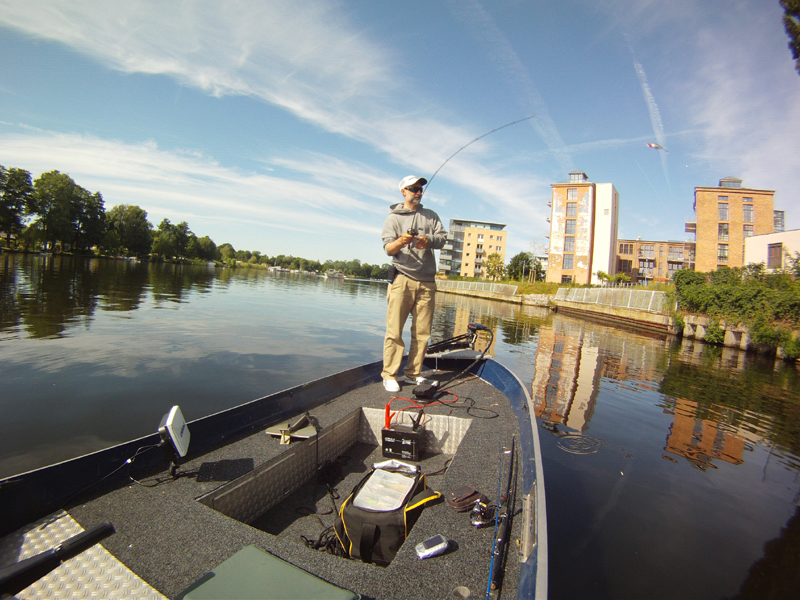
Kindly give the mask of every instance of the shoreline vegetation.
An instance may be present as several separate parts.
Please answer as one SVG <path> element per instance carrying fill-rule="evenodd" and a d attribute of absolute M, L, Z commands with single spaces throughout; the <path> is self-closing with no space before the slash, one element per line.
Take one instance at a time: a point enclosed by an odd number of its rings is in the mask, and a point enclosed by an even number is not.
<path fill-rule="evenodd" d="M 174 224 L 165 218 L 156 228 L 147 219 L 147 212 L 137 205 L 117 205 L 106 212 L 101 192 L 89 192 L 60 171 L 49 171 L 33 181 L 28 170 L 0 166 L 0 250 L 8 252 L 46 253 L 116 259 L 133 258 L 143 261 L 185 264 L 210 264 L 230 268 L 269 268 L 322 274 L 328 271 L 342 272 L 346 276 L 365 279 L 388 280 L 389 264 L 371 265 L 357 260 L 324 262 L 286 255 L 269 256 L 258 251 L 237 250 L 228 242 L 218 246 L 207 236 L 197 237 L 186 222 Z M 789 269 L 768 273 L 763 263 L 742 268 L 723 268 L 710 273 L 678 270 L 670 284 L 650 284 L 646 289 L 666 291 L 674 308 L 669 315 L 677 332 L 682 334 L 688 318 L 701 317 L 708 320 L 703 332 L 703 341 L 721 345 L 728 325 L 745 329 L 756 346 L 768 349 L 780 348 L 785 358 L 794 359 L 800 357 L 800 253 L 796 252 Z M 520 252 L 505 265 L 499 260 L 487 261 L 489 280 L 518 286 L 517 295 L 553 296 L 561 286 L 576 287 L 570 284 L 546 283 L 544 267 L 528 252 Z M 627 277 L 621 274 L 614 277 L 598 272 L 602 280 L 625 285 Z M 450 275 L 448 279 L 475 281 L 487 280 Z"/>

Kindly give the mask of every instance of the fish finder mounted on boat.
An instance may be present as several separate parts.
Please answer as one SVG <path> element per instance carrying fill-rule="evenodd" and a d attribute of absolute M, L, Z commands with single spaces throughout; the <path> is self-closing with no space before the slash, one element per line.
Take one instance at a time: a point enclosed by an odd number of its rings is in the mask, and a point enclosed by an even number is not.
<path fill-rule="evenodd" d="M 170 463 L 169 473 L 175 479 L 180 458 L 185 457 L 188 451 L 191 436 L 187 425 L 180 409 L 178 405 L 174 405 L 170 410 L 161 420 L 158 430 L 167 459 Z"/>

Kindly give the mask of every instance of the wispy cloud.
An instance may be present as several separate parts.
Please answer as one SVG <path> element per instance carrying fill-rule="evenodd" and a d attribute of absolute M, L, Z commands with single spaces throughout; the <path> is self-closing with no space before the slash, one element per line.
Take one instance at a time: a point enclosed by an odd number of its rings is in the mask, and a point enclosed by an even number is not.
<path fill-rule="evenodd" d="M 654 134 L 657 144 L 663 148 L 666 144 L 663 125 L 660 112 L 647 80 L 646 74 L 643 67 L 636 57 L 633 47 L 628 40 L 628 45 L 632 58 L 635 71 L 640 84 L 651 122 Z M 664 176 L 671 191 L 671 185 L 668 170 L 666 152 L 661 152 L 661 159 Z"/>
<path fill-rule="evenodd" d="M 262 237 L 267 238 L 281 231 L 302 232 L 304 236 L 327 236 L 333 230 L 377 236 L 386 213 L 386 199 L 356 195 L 352 186 L 330 185 L 324 170 L 314 174 L 319 183 L 298 181 L 224 167 L 208 157 L 163 151 L 153 142 L 130 144 L 88 136 L 28 130 L 24 133 L 5 134 L 0 139 L 0 153 L 9 164 L 26 168 L 35 176 L 56 166 L 86 188 L 101 191 L 108 207 L 118 204 L 138 204 L 159 220 L 164 217 L 176 221 L 187 220 L 199 235 L 210 223 L 219 224 L 262 226 Z M 356 172 L 360 165 L 339 163 L 343 171 Z M 257 234 L 250 236 L 251 249 L 267 249 L 257 244 Z M 303 167 L 306 172 L 315 170 L 311 161 Z M 388 175 L 374 174 L 381 181 L 388 181 Z M 287 162 L 283 166 L 300 168 Z"/>
<path fill-rule="evenodd" d="M 507 85 L 516 91 L 520 105 L 527 114 L 533 113 L 537 116 L 530 122 L 565 172 L 573 170 L 574 163 L 549 112 L 548 108 L 529 72 L 510 43 L 478 0 L 465 0 L 451 3 L 454 14 L 473 30 L 476 41 L 488 48 L 490 57 L 498 65 Z"/>
<path fill-rule="evenodd" d="M 119 4 L 78 1 L 34 0 L 27 2 L 0 2 L 0 25 L 67 45 L 74 50 L 121 72 L 165 75 L 212 95 L 239 95 L 258 98 L 328 131 L 363 142 L 409 170 L 427 173 L 459 145 L 477 134 L 436 119 L 437 107 L 413 115 L 396 99 L 402 86 L 410 84 L 389 49 L 360 32 L 335 5 L 324 2 L 299 3 L 288 0 L 268 2 L 184 3 L 141 2 Z M 441 176 L 466 187 L 480 186 L 478 162 L 484 148 L 477 144 L 459 160 L 471 167 L 456 177 L 452 169 Z M 494 186 L 486 191 L 485 200 L 498 205 L 518 205 L 525 200 L 514 197 L 508 191 L 517 187 L 517 181 L 506 185 L 496 177 Z M 415 131 L 427 132 L 423 141 Z"/>
<path fill-rule="evenodd" d="M 800 207 L 787 184 L 795 180 L 800 169 L 800 153 L 797 148 L 800 137 L 800 79 L 794 71 L 792 57 L 786 48 L 785 39 L 777 39 L 775 33 L 780 31 L 780 8 L 777 3 L 767 10 L 743 13 L 740 4 L 723 17 L 723 22 L 709 26 L 701 31 L 693 41 L 698 62 L 693 77 L 685 82 L 682 90 L 690 99 L 689 109 L 691 117 L 703 133 L 703 145 L 698 151 L 698 159 L 718 166 L 721 176 L 734 175 L 744 180 L 744 186 L 778 190 L 775 197 L 776 209 L 785 209 L 792 218 L 786 227 L 797 228 L 800 224 Z M 721 30 L 745 19 L 748 23 L 748 44 L 727 44 Z"/>

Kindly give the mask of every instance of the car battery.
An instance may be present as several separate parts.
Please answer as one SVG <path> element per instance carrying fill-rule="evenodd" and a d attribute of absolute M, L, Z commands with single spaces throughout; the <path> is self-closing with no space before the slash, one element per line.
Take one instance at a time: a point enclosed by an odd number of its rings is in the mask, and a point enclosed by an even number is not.
<path fill-rule="evenodd" d="M 411 426 L 395 425 L 391 427 L 382 429 L 382 453 L 384 457 L 391 458 L 397 458 L 414 461 L 419 461 L 420 451 L 421 453 L 422 431 L 421 427 L 414 431 Z"/>

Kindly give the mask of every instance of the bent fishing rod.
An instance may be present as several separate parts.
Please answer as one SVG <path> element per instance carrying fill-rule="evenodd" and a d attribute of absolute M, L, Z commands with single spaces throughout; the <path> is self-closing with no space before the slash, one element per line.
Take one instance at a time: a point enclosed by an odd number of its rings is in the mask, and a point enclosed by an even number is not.
<path fill-rule="evenodd" d="M 530 115 L 530 116 L 510 122 L 494 129 L 474 139 L 460 148 L 444 161 L 436 170 L 424 186 L 426 191 L 435 177 L 442 168 L 453 158 L 463 150 L 472 144 L 489 135 L 503 129 L 511 126 L 531 119 L 535 117 L 535 115 Z"/>

